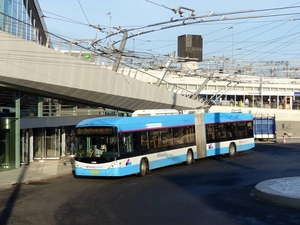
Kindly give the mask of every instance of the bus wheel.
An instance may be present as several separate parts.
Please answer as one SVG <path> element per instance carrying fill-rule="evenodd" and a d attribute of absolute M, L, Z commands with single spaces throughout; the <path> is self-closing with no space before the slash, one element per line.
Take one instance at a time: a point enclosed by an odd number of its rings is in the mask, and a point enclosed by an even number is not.
<path fill-rule="evenodd" d="M 193 161 L 193 155 L 191 150 L 188 150 L 186 156 L 186 163 L 187 165 L 191 165 Z"/>
<path fill-rule="evenodd" d="M 229 148 L 229 156 L 231 157 L 235 155 L 236 151 L 236 147 L 234 143 L 230 143 Z"/>
<path fill-rule="evenodd" d="M 141 159 L 140 166 L 140 171 L 139 176 L 143 177 L 144 176 L 145 176 L 148 170 L 148 164 L 146 160 L 145 159 Z"/>

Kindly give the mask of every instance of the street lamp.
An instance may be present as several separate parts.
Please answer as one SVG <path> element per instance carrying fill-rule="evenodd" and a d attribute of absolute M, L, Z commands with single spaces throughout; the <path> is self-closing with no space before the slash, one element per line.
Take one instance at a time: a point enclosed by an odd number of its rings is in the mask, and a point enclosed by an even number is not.
<path fill-rule="evenodd" d="M 231 27 L 227 28 L 232 30 L 232 68 L 233 66 L 234 60 L 233 56 L 234 58 L 234 27 L 233 26 Z"/>
<path fill-rule="evenodd" d="M 109 35 L 113 34 L 112 33 L 111 29 L 112 27 L 112 22 L 111 24 L 112 17 L 111 12 L 110 12 L 105 15 L 109 15 L 109 24 L 110 22 L 109 29 Z"/>

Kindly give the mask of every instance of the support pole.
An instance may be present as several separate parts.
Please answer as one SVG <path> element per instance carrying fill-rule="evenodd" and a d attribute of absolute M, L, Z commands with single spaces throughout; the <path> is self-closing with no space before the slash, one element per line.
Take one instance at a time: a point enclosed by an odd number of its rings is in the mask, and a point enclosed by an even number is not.
<path fill-rule="evenodd" d="M 117 72 L 119 67 L 122 56 L 123 51 L 125 47 L 128 36 L 128 35 L 127 31 L 123 31 L 123 35 L 124 34 L 119 48 L 119 52 L 117 54 L 115 62 L 114 62 L 112 70 L 116 72 Z"/>
<path fill-rule="evenodd" d="M 199 97 L 198 96 L 200 93 L 204 88 L 209 81 L 212 77 L 212 75 L 210 75 L 210 76 L 206 78 L 206 79 L 201 85 L 191 98 L 191 99 L 195 100 Z"/>
<path fill-rule="evenodd" d="M 175 51 L 174 51 L 171 56 L 170 58 L 163 69 L 161 73 L 160 79 L 157 80 L 156 85 L 157 86 L 159 87 L 162 81 L 167 73 L 167 72 L 173 61 L 175 57 Z"/>

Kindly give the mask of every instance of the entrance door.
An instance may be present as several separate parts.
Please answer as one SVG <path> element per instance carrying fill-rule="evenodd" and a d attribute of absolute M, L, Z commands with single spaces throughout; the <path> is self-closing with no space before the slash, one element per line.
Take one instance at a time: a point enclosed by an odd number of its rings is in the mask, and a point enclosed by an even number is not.
<path fill-rule="evenodd" d="M 46 149 L 45 132 L 46 132 L 44 128 L 40 128 L 36 129 L 33 129 L 33 133 L 34 139 L 33 143 L 34 153 L 34 158 L 35 160 L 44 161 L 46 158 Z"/>
<path fill-rule="evenodd" d="M 60 157 L 60 139 L 59 137 L 60 133 L 59 128 L 38 128 L 40 129 L 35 129 L 33 130 L 34 140 L 33 149 L 34 147 L 34 159 L 37 160 L 43 161 L 46 159 L 59 159 Z"/>
<path fill-rule="evenodd" d="M 59 128 L 46 128 L 46 134 L 45 138 L 46 148 L 46 155 L 47 159 L 59 159 L 60 157 L 60 132 Z"/>
<path fill-rule="evenodd" d="M 23 164 L 28 164 L 29 162 L 29 137 L 28 130 L 23 130 L 21 131 L 20 148 L 20 163 Z"/>
<path fill-rule="evenodd" d="M 291 101 L 291 97 L 290 96 L 286 96 L 285 99 L 284 104 L 285 102 L 284 109 L 290 109 Z"/>
<path fill-rule="evenodd" d="M 11 168 L 11 163 L 10 154 L 11 156 L 10 147 L 10 131 L 8 130 L 1 130 L 0 135 L 0 171 L 2 168 L 7 169 Z"/>

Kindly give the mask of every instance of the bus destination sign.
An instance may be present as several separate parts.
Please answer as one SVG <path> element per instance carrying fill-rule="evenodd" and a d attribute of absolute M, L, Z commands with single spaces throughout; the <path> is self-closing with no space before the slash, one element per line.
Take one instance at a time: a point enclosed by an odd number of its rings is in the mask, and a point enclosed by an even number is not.
<path fill-rule="evenodd" d="M 112 127 L 91 127 L 89 128 L 77 128 L 76 132 L 78 136 L 79 135 L 113 135 L 114 133 L 114 128 Z"/>

